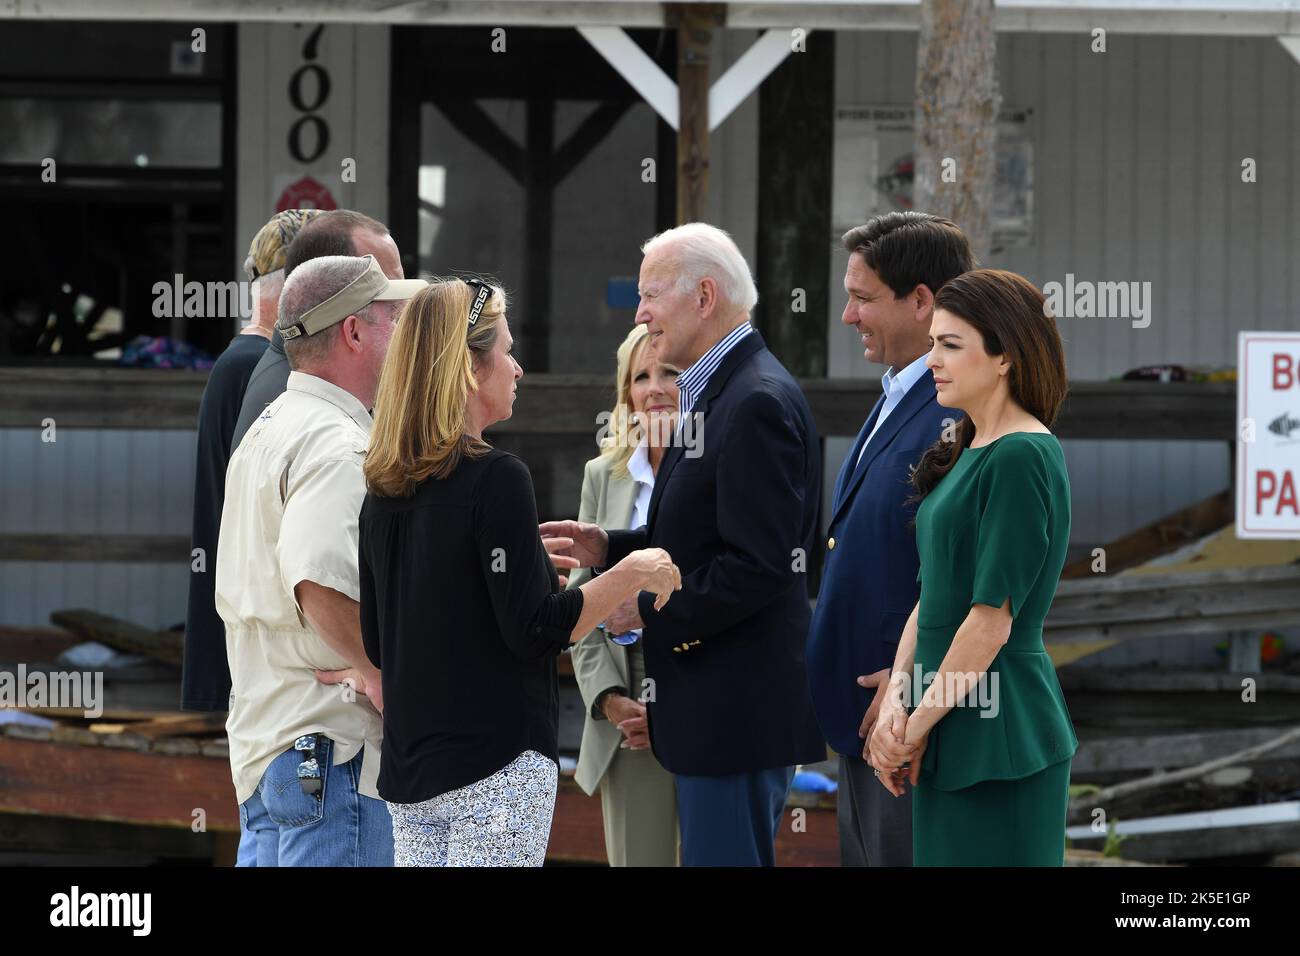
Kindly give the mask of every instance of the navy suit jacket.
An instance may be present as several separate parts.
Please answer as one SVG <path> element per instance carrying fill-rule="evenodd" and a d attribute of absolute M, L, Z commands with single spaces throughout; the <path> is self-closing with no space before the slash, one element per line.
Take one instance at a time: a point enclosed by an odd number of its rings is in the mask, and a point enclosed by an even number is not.
<path fill-rule="evenodd" d="M 904 625 L 919 597 L 918 561 L 913 524 L 916 506 L 903 504 L 911 496 L 910 469 L 941 435 L 946 420 L 955 420 L 959 414 L 936 403 L 932 371 L 928 370 L 909 390 L 868 444 L 859 466 L 858 457 L 879 416 L 885 397 L 877 401 L 841 469 L 835 490 L 823 576 L 808 643 L 808 675 L 819 724 L 828 742 L 838 754 L 861 757 L 864 742 L 858 736 L 859 726 L 876 690 L 858 687 L 856 678 L 892 666 Z"/>
<path fill-rule="evenodd" d="M 654 683 L 647 709 L 652 748 L 663 766 L 673 773 L 689 775 L 737 774 L 822 760 L 827 753 L 812 710 L 803 658 L 810 619 L 806 561 L 816 533 L 820 480 L 820 447 L 811 413 L 800 387 L 754 332 L 736 344 L 714 372 L 692 410 L 703 420 L 698 457 L 688 457 L 680 444 L 667 451 L 656 479 L 645 529 L 610 533 L 609 566 L 637 547 L 665 548 L 682 572 L 683 587 L 659 613 L 653 610 L 653 593 L 640 596 L 646 674 Z"/>

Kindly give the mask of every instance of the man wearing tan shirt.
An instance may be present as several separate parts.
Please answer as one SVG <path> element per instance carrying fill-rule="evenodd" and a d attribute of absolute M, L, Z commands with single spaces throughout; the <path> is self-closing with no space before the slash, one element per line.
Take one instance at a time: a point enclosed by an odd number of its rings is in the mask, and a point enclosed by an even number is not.
<path fill-rule="evenodd" d="M 232 773 L 243 825 L 257 838 L 257 866 L 383 866 L 392 864 L 391 820 L 376 788 L 382 733 L 380 679 L 362 648 L 359 617 L 358 516 L 365 491 L 362 464 L 372 422 L 369 414 L 392 329 L 403 301 L 425 285 L 419 280 L 389 280 L 372 257 L 325 256 L 302 264 L 285 283 L 277 322 L 292 370 L 286 392 L 269 405 L 239 446 L 229 464 L 216 573 L 216 607 L 225 624 L 233 692 L 227 725 Z"/>

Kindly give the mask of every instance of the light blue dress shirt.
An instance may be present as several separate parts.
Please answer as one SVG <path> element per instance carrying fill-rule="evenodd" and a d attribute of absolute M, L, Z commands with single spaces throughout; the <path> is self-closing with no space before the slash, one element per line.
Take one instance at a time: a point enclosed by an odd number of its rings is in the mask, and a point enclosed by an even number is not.
<path fill-rule="evenodd" d="M 861 450 L 855 468 L 859 464 L 868 445 L 894 408 L 899 404 L 907 393 L 927 371 L 926 360 L 929 353 L 925 353 L 896 374 L 892 366 L 881 379 L 885 398 L 884 404 L 870 435 Z"/>

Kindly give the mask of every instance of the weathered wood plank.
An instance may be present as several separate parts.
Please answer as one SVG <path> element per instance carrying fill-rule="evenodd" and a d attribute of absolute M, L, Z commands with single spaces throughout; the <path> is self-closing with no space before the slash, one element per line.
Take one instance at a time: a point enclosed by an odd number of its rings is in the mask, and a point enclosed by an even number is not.
<path fill-rule="evenodd" d="M 189 536 L 173 535 L 29 533 L 25 534 L 0 534 L 0 561 L 43 562 L 93 562 L 158 563 L 189 562 L 191 540 Z"/>
<path fill-rule="evenodd" d="M 68 857 L 71 865 L 76 857 L 89 862 L 106 856 L 117 858 L 114 862 L 123 862 L 123 858 L 143 861 L 151 859 L 209 859 L 218 856 L 217 833 L 197 833 L 172 827 L 143 827 L 135 825 L 26 814 L 0 813 L 0 852 L 12 853 L 55 854 Z"/>
<path fill-rule="evenodd" d="M 1173 670 L 1162 668 L 1081 667 L 1061 669 L 1057 675 L 1065 692 L 1131 693 L 1146 695 L 1169 693 L 1239 694 L 1242 689 L 1242 676 L 1251 676 L 1259 695 L 1300 694 L 1300 675 L 1270 672 L 1248 675 L 1234 674 L 1224 670 Z"/>
<path fill-rule="evenodd" d="M 1151 559 L 1171 552 L 1232 522 L 1233 518 L 1233 503 L 1231 490 L 1225 490 L 1206 499 L 1162 517 L 1147 525 L 1104 545 L 1107 571 L 1113 573 L 1139 565 Z M 1066 566 L 1062 573 L 1062 579 L 1087 578 L 1092 574 L 1093 557 L 1089 554 Z"/>
<path fill-rule="evenodd" d="M 208 757 L 164 755 L 113 748 L 66 745 L 20 739 L 7 734 L 0 738 L 0 812 L 31 813 L 60 817 L 191 828 L 196 808 L 205 811 L 207 831 L 238 831 L 238 813 L 228 762 Z"/>
<path fill-rule="evenodd" d="M 135 733 L 152 740 L 161 738 L 224 735 L 227 716 L 223 714 L 193 714 L 173 715 L 131 724 L 124 728 L 127 732 Z"/>
<path fill-rule="evenodd" d="M 1240 729 L 1203 731 L 1155 736 L 1107 738 L 1081 741 L 1072 762 L 1072 779 L 1077 779 L 1086 775 L 1151 769 L 1155 767 L 1185 767 L 1207 762 L 1266 742 L 1278 735 L 1274 727 L 1253 727 Z M 1300 743 L 1295 743 L 1269 756 L 1275 760 L 1300 760 Z"/>
<path fill-rule="evenodd" d="M 1290 610 L 1223 616 L 1192 616 L 1140 622 L 1118 621 L 1110 624 L 1044 628 L 1045 640 L 1049 645 L 1107 640 L 1116 641 L 1176 635 L 1182 637 L 1206 634 L 1220 634 L 1229 630 L 1248 630 L 1295 626 L 1300 624 L 1300 611 Z"/>
<path fill-rule="evenodd" d="M 1265 856 L 1287 852 L 1300 844 L 1300 823 L 1291 822 L 1250 826 L 1216 828 L 1194 831 L 1129 835 L 1123 840 L 1120 851 L 1125 859 L 1141 862 L 1153 862 L 1218 859 L 1241 857 Z M 1103 834 L 1096 838 L 1076 838 L 1073 843 L 1090 849 L 1099 845 L 1105 840 Z"/>
<path fill-rule="evenodd" d="M 90 610 L 60 610 L 51 614 L 51 621 L 85 640 L 93 640 L 125 653 L 141 654 L 164 662 L 178 665 L 182 664 L 184 636 L 179 632 L 155 631 Z"/>
<path fill-rule="evenodd" d="M 1061 582 L 1044 627 L 1045 640 L 1055 643 L 1107 639 L 1128 639 L 1165 634 L 1210 633 L 1225 630 L 1248 630 L 1258 627 L 1282 627 L 1300 623 L 1300 565 L 1221 569 L 1207 572 L 1112 577 L 1100 576 Z"/>
<path fill-rule="evenodd" d="M 169 370 L 148 371 L 117 369 L 0 367 L 0 389 L 6 397 L 0 408 L 0 428 L 28 428 L 39 433 L 43 419 L 52 417 L 60 428 L 194 429 L 206 373 Z M 1096 439 L 1233 440 L 1235 436 L 1235 386 L 1231 383 L 1174 383 L 1077 381 L 1073 383 L 1055 432 L 1064 439 Z M 513 417 L 492 429 L 494 434 L 595 434 L 596 416 L 610 404 L 613 384 L 603 375 L 534 374 L 523 377 Z M 855 436 L 880 391 L 879 380 L 809 378 L 800 380 L 822 436 Z"/>
<path fill-rule="evenodd" d="M 795 376 L 820 376 L 826 374 L 828 326 L 821 318 L 828 314 L 830 288 L 823 282 L 808 282 L 809 276 L 825 276 L 830 270 L 832 246 L 827 242 L 808 242 L 808 236 L 829 236 L 831 227 L 835 34 L 818 31 L 806 37 L 806 49 L 789 56 L 759 86 L 758 179 L 765 186 L 758 191 L 756 269 L 760 295 L 753 319 L 772 351 Z"/>

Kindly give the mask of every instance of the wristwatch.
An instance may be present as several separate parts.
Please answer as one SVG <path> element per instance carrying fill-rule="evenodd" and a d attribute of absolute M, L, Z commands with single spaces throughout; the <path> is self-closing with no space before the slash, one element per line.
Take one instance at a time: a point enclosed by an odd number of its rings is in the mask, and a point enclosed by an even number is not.
<path fill-rule="evenodd" d="M 603 713 L 602 707 L 604 699 L 610 695 L 628 696 L 626 688 L 615 686 L 606 689 L 600 692 L 596 697 L 591 708 L 591 714 L 594 720 L 605 720 L 607 719 Z"/>

